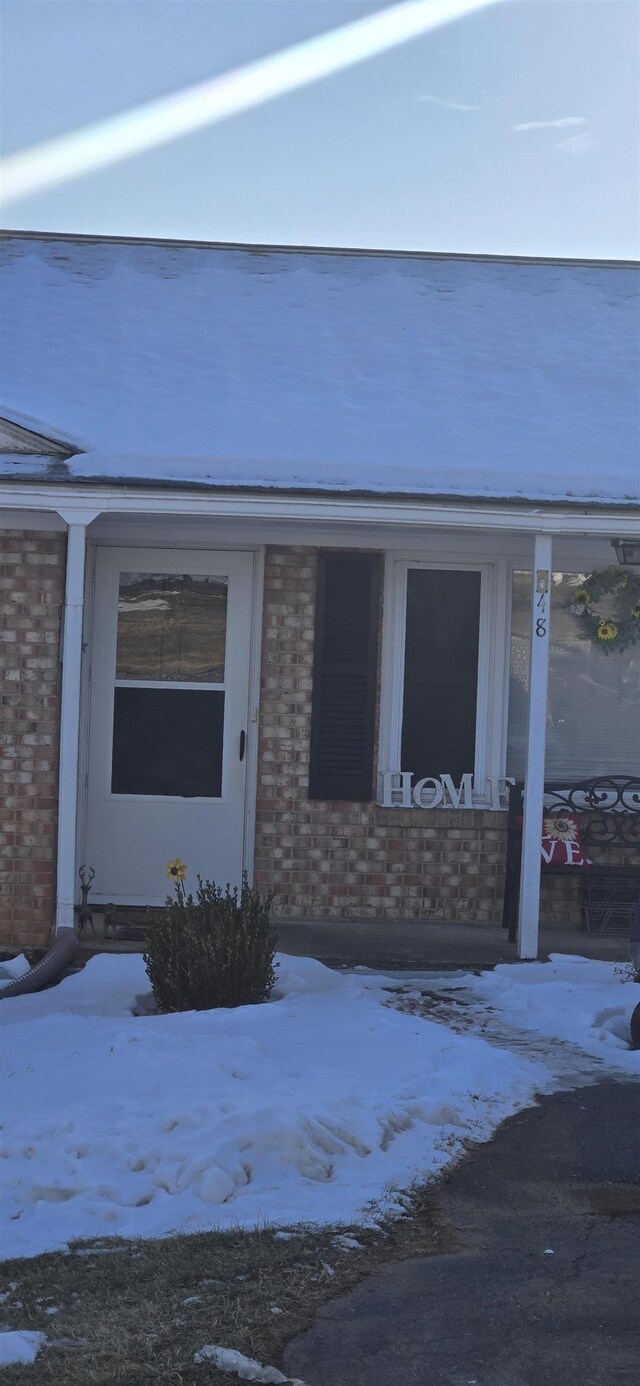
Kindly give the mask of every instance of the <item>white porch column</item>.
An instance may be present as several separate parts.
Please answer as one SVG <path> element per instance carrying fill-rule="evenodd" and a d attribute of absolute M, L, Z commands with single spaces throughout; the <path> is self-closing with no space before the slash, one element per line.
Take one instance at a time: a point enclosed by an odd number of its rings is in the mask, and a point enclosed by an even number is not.
<path fill-rule="evenodd" d="M 87 526 L 99 512 L 64 512 L 60 512 L 68 527 L 65 601 L 61 657 L 62 661 L 58 806 L 56 928 L 73 927 L 74 919 L 80 717 L 80 700 Z"/>
<path fill-rule="evenodd" d="M 519 958 L 535 959 L 538 954 L 542 822 L 545 767 L 547 697 L 550 630 L 550 607 L 552 572 L 552 540 L 549 534 L 536 534 L 535 539 L 532 588 L 532 608 L 529 695 L 522 846 L 522 861 L 517 944 Z"/>

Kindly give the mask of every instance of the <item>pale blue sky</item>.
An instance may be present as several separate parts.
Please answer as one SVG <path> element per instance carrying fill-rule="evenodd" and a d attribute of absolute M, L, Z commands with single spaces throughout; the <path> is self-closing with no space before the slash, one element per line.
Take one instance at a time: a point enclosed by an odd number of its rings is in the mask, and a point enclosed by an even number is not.
<path fill-rule="evenodd" d="M 488 253 L 635 258 L 639 249 L 640 5 L 637 0 L 508 0 L 315 85 L 151 152 L 16 203 L 4 215 L 11 226 L 27 229 L 269 243 L 359 246 Z M 18 150 L 203 79 L 384 7 L 373 0 L 2 0 L 2 117 L 4 152 Z"/>

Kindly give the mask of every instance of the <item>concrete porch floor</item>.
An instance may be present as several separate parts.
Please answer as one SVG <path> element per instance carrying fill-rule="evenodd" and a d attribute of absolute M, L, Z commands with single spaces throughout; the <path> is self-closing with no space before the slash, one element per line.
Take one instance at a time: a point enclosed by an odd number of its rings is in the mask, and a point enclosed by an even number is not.
<path fill-rule="evenodd" d="M 498 925 L 477 925 L 441 922 L 385 920 L 364 921 L 331 920 L 319 921 L 274 920 L 279 951 L 293 955 L 314 957 L 329 966 L 349 968 L 361 965 L 376 969 L 421 970 L 477 969 L 492 967 L 498 963 L 517 961 L 516 947 L 508 942 L 507 932 Z M 545 959 L 552 953 L 574 954 L 600 959 L 624 962 L 629 960 L 629 941 L 624 935 L 590 935 L 578 929 L 542 928 L 540 932 L 540 958 Z M 140 952 L 143 945 L 138 941 L 104 941 L 90 933 L 80 942 L 80 956 L 85 958 L 96 952 Z"/>
<path fill-rule="evenodd" d="M 501 962 L 517 961 L 516 946 L 508 941 L 507 931 L 500 926 L 414 921 L 375 920 L 358 922 L 337 920 L 319 921 L 277 920 L 278 951 L 295 955 L 309 955 L 330 966 L 349 967 L 360 965 L 376 968 L 431 970 L 487 968 Z M 625 962 L 629 959 L 629 941 L 622 935 L 598 936 L 574 929 L 541 928 L 539 957 L 544 960 L 552 953 L 574 954 L 600 959 Z"/>

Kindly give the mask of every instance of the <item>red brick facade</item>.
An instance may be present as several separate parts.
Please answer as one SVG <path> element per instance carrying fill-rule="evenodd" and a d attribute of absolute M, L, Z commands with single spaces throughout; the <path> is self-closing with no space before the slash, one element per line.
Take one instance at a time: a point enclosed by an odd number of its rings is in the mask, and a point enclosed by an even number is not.
<path fill-rule="evenodd" d="M 501 919 L 506 845 L 506 813 L 476 810 L 409 810 L 380 808 L 377 804 L 310 801 L 307 796 L 312 684 L 316 566 L 316 550 L 300 548 L 272 548 L 266 555 L 255 871 L 256 884 L 275 891 L 274 914 L 287 918 L 415 919 L 497 924 Z M 579 925 L 578 880 L 542 882 L 542 918 L 545 923 Z"/>
<path fill-rule="evenodd" d="M 356 804 L 309 801 L 307 794 L 312 683 L 316 558 L 314 549 L 269 549 L 266 562 L 255 872 L 257 884 L 276 890 L 275 913 L 281 917 L 324 918 L 454 919 L 463 922 L 497 921 L 501 909 L 506 820 L 504 813 L 383 809 L 372 803 Z"/>
<path fill-rule="evenodd" d="M 484 923 L 501 919 L 507 815 L 487 811 L 381 809 L 377 804 L 312 801 L 307 798 L 315 610 L 316 550 L 289 547 L 268 549 L 265 582 L 255 866 L 256 884 L 276 892 L 274 914 L 287 918 L 416 919 Z M 60 678 L 59 653 L 66 542 L 64 534 L 0 531 L 0 695 L 2 711 L 0 746 L 0 945 L 40 946 L 48 941 L 54 910 Z M 543 882 L 542 921 L 559 924 L 579 924 L 577 880 Z"/>
<path fill-rule="evenodd" d="M 64 534 L 21 531 L 0 531 L 0 713 L 0 944 L 42 945 L 48 941 L 53 920 L 56 845 L 60 667 L 59 662 L 60 623 L 63 602 L 66 538 Z"/>

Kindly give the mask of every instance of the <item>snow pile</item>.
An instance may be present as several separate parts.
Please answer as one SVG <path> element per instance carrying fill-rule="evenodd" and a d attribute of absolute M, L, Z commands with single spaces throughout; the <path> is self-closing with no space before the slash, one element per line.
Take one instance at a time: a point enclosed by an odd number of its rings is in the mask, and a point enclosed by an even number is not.
<path fill-rule="evenodd" d="M 0 1330 L 0 1369 L 16 1364 L 32 1364 L 41 1348 L 46 1342 L 46 1336 L 38 1331 L 6 1330 Z"/>
<path fill-rule="evenodd" d="M 30 969 L 30 965 L 23 953 L 15 957 L 0 960 L 0 988 L 5 981 L 10 981 L 18 978 L 26 974 Z"/>
<path fill-rule="evenodd" d="M 629 1047 L 631 1014 L 640 1002 L 640 984 L 631 980 L 626 965 L 552 953 L 547 963 L 503 964 L 479 976 L 465 976 L 461 983 L 477 998 L 490 1005 L 493 1011 L 515 1028 L 534 1032 L 549 1039 L 565 1041 L 605 1060 L 609 1065 L 640 1074 L 640 1051 L 631 1051 Z"/>
<path fill-rule="evenodd" d="M 236 1009 L 163 1016 L 132 1016 L 136 995 L 149 989 L 141 957 L 97 956 L 81 972 L 42 994 L 2 1002 L 4 1092 L 2 1246 L 5 1257 L 26 1256 L 65 1247 L 72 1238 L 112 1235 L 151 1237 L 239 1225 L 352 1222 L 364 1219 L 370 1201 L 398 1208 L 397 1191 L 438 1171 L 459 1152 L 464 1138 L 486 1139 L 498 1123 L 551 1084 L 545 1066 L 388 1006 L 382 979 L 339 975 L 311 959 L 279 957 L 279 979 L 272 1003 Z"/>
<path fill-rule="evenodd" d="M 199 1364 L 209 1360 L 222 1372 L 236 1375 L 239 1379 L 266 1384 L 270 1382 L 274 1386 L 305 1386 L 302 1381 L 286 1376 L 276 1368 L 261 1365 L 258 1361 L 236 1351 L 213 1345 L 206 1345 L 194 1355 L 194 1362 Z"/>

